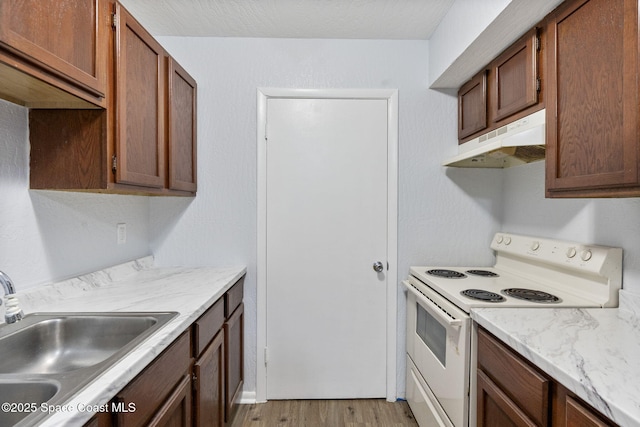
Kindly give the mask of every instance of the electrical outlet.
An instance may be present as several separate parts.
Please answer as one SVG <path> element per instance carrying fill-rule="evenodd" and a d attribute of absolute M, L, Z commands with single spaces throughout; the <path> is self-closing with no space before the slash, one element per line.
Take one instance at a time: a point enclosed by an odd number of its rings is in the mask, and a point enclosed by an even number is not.
<path fill-rule="evenodd" d="M 117 244 L 121 245 L 126 243 L 127 235 L 126 227 L 126 223 L 118 223 L 117 226 Z"/>

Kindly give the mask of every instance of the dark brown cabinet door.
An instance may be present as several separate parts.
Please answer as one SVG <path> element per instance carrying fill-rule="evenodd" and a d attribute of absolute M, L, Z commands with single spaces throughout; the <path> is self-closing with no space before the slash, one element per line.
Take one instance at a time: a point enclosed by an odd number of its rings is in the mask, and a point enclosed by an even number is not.
<path fill-rule="evenodd" d="M 162 48 L 119 3 L 106 2 L 103 18 L 114 16 L 113 23 L 107 26 L 111 37 L 105 45 L 109 59 L 109 82 L 106 100 L 106 109 L 30 109 L 30 134 L 31 150 L 30 181 L 32 189 L 58 189 L 62 190 L 108 192 L 133 194 L 194 196 L 196 191 L 196 83 Z M 3 76 L 0 63 L 0 81 Z"/>
<path fill-rule="evenodd" d="M 195 80 L 178 64 L 172 58 L 168 56 L 168 98 L 167 103 L 168 118 L 167 122 L 168 126 L 169 179 L 169 189 L 181 191 L 196 192 L 197 185 L 196 172 L 196 96 L 197 88 Z"/>
<path fill-rule="evenodd" d="M 116 153 L 115 166 L 117 183 L 136 185 L 147 187 L 162 188 L 165 184 L 165 137 L 164 118 L 165 98 L 164 83 L 165 79 L 164 52 L 162 48 L 140 24 L 123 8 L 116 4 L 117 26 L 116 31 Z"/>
<path fill-rule="evenodd" d="M 483 71 L 463 85 L 458 92 L 458 137 L 460 140 L 475 133 L 487 128 L 487 72 Z"/>
<path fill-rule="evenodd" d="M 477 358 L 478 366 L 478 383 L 483 385 L 483 392 L 486 398 L 496 402 L 503 411 L 512 406 L 518 410 L 513 409 L 511 418 L 527 418 L 537 425 L 548 425 L 549 411 L 550 381 L 491 335 L 483 330 L 478 330 Z"/>
<path fill-rule="evenodd" d="M 104 35 L 99 29 L 106 17 L 103 13 L 105 5 L 103 0 L 1 0 L 0 5 L 0 45 L 22 59 L 33 64 L 99 98 L 104 98 L 106 91 L 106 72 L 105 68 L 106 54 L 101 48 Z"/>
<path fill-rule="evenodd" d="M 188 424 L 176 424 L 173 420 L 191 419 L 191 360 L 190 332 L 183 334 L 151 364 L 122 390 L 118 394 L 114 399 L 114 405 L 121 410 L 115 412 L 115 425 L 119 427 L 137 427 L 143 425 L 186 425 Z"/>
<path fill-rule="evenodd" d="M 546 184 L 548 197 L 609 196 L 620 194 L 639 184 L 638 165 L 638 2 L 631 0 L 571 0 L 550 15 L 548 26 L 548 46 L 547 51 L 549 90 L 546 114 Z"/>
<path fill-rule="evenodd" d="M 566 406 L 566 427 L 600 427 L 611 426 L 612 424 L 602 421 L 591 409 L 585 406 L 577 400 L 567 395 Z"/>
<path fill-rule="evenodd" d="M 513 45 L 496 59 L 493 66 L 494 89 L 492 93 L 492 106 L 493 110 L 492 121 L 497 122 L 528 107 L 535 105 L 538 101 L 538 85 L 537 54 L 538 38 L 536 29 L 530 31 L 529 35 Z"/>
<path fill-rule="evenodd" d="M 192 427 L 191 376 L 186 374 L 154 417 L 147 425 L 149 427 Z"/>
<path fill-rule="evenodd" d="M 481 427 L 532 427 L 537 426 L 506 394 L 485 374 L 479 370 L 477 374 L 477 386 L 478 390 L 477 403 L 477 425 Z"/>
<path fill-rule="evenodd" d="M 85 423 L 83 427 L 112 427 L 111 414 L 108 412 L 102 412 L 93 416 L 89 421 Z"/>
<path fill-rule="evenodd" d="M 216 427 L 224 425 L 224 412 L 225 408 L 224 393 L 224 332 L 221 330 L 217 335 L 203 354 L 194 365 L 194 378 L 195 400 L 194 410 L 195 426 L 201 426 Z"/>
<path fill-rule="evenodd" d="M 243 358 L 244 305 L 240 304 L 227 320 L 224 325 L 225 346 L 225 422 L 230 422 L 235 414 L 239 397 L 242 389 L 244 375 Z"/>
<path fill-rule="evenodd" d="M 616 425 L 589 405 L 582 401 L 574 394 L 560 384 L 555 384 L 552 417 L 552 426 L 563 427 L 597 427 L 614 426 Z"/>

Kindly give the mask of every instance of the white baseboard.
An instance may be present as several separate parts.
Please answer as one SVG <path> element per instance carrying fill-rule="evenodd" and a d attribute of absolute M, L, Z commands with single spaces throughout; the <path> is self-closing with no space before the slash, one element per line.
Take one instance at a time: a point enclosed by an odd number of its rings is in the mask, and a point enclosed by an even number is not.
<path fill-rule="evenodd" d="M 242 391 L 239 403 L 242 404 L 253 404 L 257 403 L 256 396 L 256 392 L 254 391 Z"/>

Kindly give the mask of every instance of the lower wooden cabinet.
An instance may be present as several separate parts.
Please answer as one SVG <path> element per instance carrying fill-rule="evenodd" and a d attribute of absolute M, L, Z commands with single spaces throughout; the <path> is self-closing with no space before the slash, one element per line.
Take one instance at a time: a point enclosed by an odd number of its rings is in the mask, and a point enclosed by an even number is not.
<path fill-rule="evenodd" d="M 151 427 L 186 427 L 191 426 L 192 405 L 191 398 L 191 379 L 190 375 L 186 374 L 174 390 L 167 400 L 160 408 L 152 419 L 147 425 Z"/>
<path fill-rule="evenodd" d="M 560 384 L 541 371 L 483 329 L 478 329 L 477 410 L 477 426 L 507 427 L 512 426 L 537 426 L 582 427 L 611 426 L 615 425 Z"/>
<path fill-rule="evenodd" d="M 489 334 L 483 330 L 478 330 L 478 426 L 505 425 L 547 425 L 549 417 L 549 407 L 550 381 L 535 369 Z M 511 424 L 495 424 L 497 419 L 510 420 Z"/>
<path fill-rule="evenodd" d="M 172 425 L 191 426 L 191 388 L 190 384 L 192 359 L 191 352 L 190 330 L 183 334 L 151 364 L 128 385 L 116 395 L 113 403 L 121 410 L 114 412 L 115 425 L 119 427 L 130 427 L 145 425 Z M 186 424 L 169 424 L 169 420 L 182 419 Z M 185 414 L 186 407 L 189 414 Z"/>
<path fill-rule="evenodd" d="M 83 427 L 131 426 L 214 427 L 230 426 L 236 413 L 244 378 L 244 306 L 242 302 L 244 276 L 236 283 L 140 374 L 118 393 L 108 405 L 110 412 L 96 414 Z"/>
<path fill-rule="evenodd" d="M 206 426 L 213 427 L 224 426 L 225 405 L 224 398 L 224 332 L 220 331 L 202 355 L 196 362 L 194 366 L 194 388 L 195 392 L 194 407 L 195 426 Z"/>
<path fill-rule="evenodd" d="M 244 377 L 243 358 L 244 305 L 241 303 L 227 320 L 224 326 L 225 346 L 225 422 L 230 423 L 238 408 L 237 405 L 242 389 Z"/>
<path fill-rule="evenodd" d="M 194 346 L 194 355 L 196 359 L 193 371 L 194 405 L 194 417 L 196 426 L 220 427 L 224 425 L 224 380 L 225 376 L 224 367 L 224 329 L 225 315 L 224 311 L 225 299 L 223 296 L 193 324 Z"/>
<path fill-rule="evenodd" d="M 98 413 L 91 418 L 88 422 L 84 424 L 84 427 L 111 427 L 113 424 L 111 418 L 111 413 L 107 411 Z"/>
<path fill-rule="evenodd" d="M 526 426 L 541 425 L 534 422 L 509 396 L 486 375 L 480 369 L 477 374 L 478 395 L 477 412 L 477 426 L 484 426 L 507 427 L 516 426 Z"/>
<path fill-rule="evenodd" d="M 555 398 L 552 424 L 555 426 L 578 427 L 595 427 L 614 426 L 616 425 L 580 399 L 574 394 L 561 385 L 556 383 L 554 394 Z"/>
<path fill-rule="evenodd" d="M 244 380 L 244 331 L 243 277 L 229 289 L 222 298 L 218 301 L 194 323 L 194 355 L 196 359 L 194 366 L 194 411 L 195 425 L 213 427 L 230 425 L 235 415 Z"/>

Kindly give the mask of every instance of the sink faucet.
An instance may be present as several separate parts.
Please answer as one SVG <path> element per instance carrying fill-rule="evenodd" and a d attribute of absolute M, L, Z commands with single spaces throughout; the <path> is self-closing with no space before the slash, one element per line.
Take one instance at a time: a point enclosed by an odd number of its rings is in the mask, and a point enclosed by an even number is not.
<path fill-rule="evenodd" d="M 15 294 L 15 288 L 11 280 L 8 275 L 1 271 L 0 272 L 0 283 L 4 289 L 6 306 L 5 313 L 5 321 L 7 324 L 14 323 L 22 319 L 24 315 L 18 304 L 18 300 Z"/>

